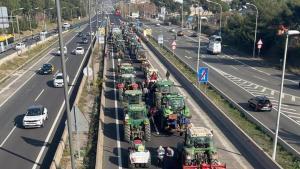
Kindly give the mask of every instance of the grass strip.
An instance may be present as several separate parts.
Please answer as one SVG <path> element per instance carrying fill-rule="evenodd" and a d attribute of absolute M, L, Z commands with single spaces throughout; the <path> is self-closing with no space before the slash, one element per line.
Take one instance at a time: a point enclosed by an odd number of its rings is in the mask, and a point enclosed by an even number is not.
<path fill-rule="evenodd" d="M 249 136 L 266 152 L 271 156 L 272 153 L 273 139 L 269 136 L 255 124 L 248 120 L 242 112 L 235 108 L 216 91 L 211 88 L 205 89 L 204 85 L 198 86 L 197 83 L 197 77 L 195 72 L 189 68 L 170 52 L 162 48 L 161 49 L 155 39 L 149 38 L 149 42 L 172 64 L 184 75 L 189 78 L 190 81 L 197 86 L 202 91 L 206 91 L 205 93 L 213 102 L 216 105 L 228 116 Z M 288 169 L 300 169 L 300 161 L 292 154 L 287 151 L 280 145 L 278 145 L 277 152 L 276 160 L 283 168 Z"/>

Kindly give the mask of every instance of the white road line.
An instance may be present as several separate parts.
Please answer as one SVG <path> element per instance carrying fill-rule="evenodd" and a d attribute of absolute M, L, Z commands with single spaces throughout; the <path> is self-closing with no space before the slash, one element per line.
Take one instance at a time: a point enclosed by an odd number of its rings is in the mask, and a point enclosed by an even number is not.
<path fill-rule="evenodd" d="M 296 112 L 298 110 L 288 108 L 285 108 L 290 106 L 282 104 L 282 110 L 285 110 L 292 111 Z M 277 109 L 279 107 L 277 105 L 273 107 Z"/>
<path fill-rule="evenodd" d="M 300 119 L 300 116 L 297 116 L 287 115 L 292 118 Z"/>
<path fill-rule="evenodd" d="M 66 63 L 68 61 L 69 57 L 67 57 L 65 61 Z"/>
<path fill-rule="evenodd" d="M 260 86 L 258 85 L 257 85 L 253 88 L 256 89 Z"/>
<path fill-rule="evenodd" d="M 192 57 L 187 56 L 183 56 L 187 58 L 187 59 L 191 59 Z"/>
<path fill-rule="evenodd" d="M 118 169 L 122 169 L 122 156 L 121 151 L 120 136 L 119 125 L 118 114 L 117 107 L 118 109 L 117 102 L 117 93 L 115 85 L 116 80 L 115 76 L 115 72 L 113 72 L 114 84 L 114 96 L 115 98 L 114 102 L 115 110 L 115 120 L 116 126 L 117 138 L 116 142 L 117 140 L 117 144 L 118 160 Z M 111 59 L 112 57 L 112 66 L 113 70 L 115 70 L 114 61 L 113 51 L 110 53 L 112 54 Z"/>
<path fill-rule="evenodd" d="M 262 90 L 261 91 L 261 92 L 265 92 L 266 90 L 266 88 L 264 86 Z"/>
<path fill-rule="evenodd" d="M 44 88 L 35 99 L 34 101 L 36 102 L 40 96 L 41 96 L 44 91 Z"/>
<path fill-rule="evenodd" d="M 275 91 L 273 90 L 271 90 L 271 95 L 274 95 Z"/>
<path fill-rule="evenodd" d="M 291 99 L 294 103 L 296 100 L 295 96 L 293 96 L 292 94 L 291 98 L 292 97 Z"/>
<path fill-rule="evenodd" d="M 236 70 L 240 70 L 239 69 L 231 65 L 230 67 L 231 67 Z"/>
<path fill-rule="evenodd" d="M 280 111 L 287 114 L 291 114 L 298 115 L 300 116 L 300 114 L 298 113 L 291 112 L 287 111 Z"/>
<path fill-rule="evenodd" d="M 14 126 L 10 132 L 2 142 L 0 146 L 0 147 L 4 147 L 3 146 L 6 142 L 10 136 L 16 128 L 16 126 Z"/>
<path fill-rule="evenodd" d="M 267 81 L 267 80 L 257 76 L 253 75 L 253 77 L 254 77 L 261 80 L 266 81 Z"/>

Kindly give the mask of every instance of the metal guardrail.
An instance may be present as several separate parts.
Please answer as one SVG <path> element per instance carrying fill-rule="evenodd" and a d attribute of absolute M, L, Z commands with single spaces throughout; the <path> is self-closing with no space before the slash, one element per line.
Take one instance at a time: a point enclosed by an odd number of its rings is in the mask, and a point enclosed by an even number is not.
<path fill-rule="evenodd" d="M 146 44 L 166 67 L 172 74 L 176 75 L 175 77 L 192 97 L 196 101 L 218 126 L 227 136 L 232 143 L 237 146 L 242 154 L 252 163 L 256 165 L 255 168 L 278 169 L 282 168 L 276 162 L 272 160 L 268 154 L 267 154 L 244 132 L 220 109 L 202 92 L 190 81 L 188 77 L 184 76 L 173 64 L 170 64 L 169 60 L 164 57 L 151 43 L 138 33 L 138 34 Z M 224 94 L 211 84 L 208 84 L 212 87 L 222 95 Z M 193 70 L 190 66 L 186 64 L 181 60 L 187 67 Z M 224 98 L 227 98 L 226 95 L 224 95 Z M 175 56 L 179 59 L 181 57 Z M 164 47 L 168 51 L 170 50 Z"/>
<path fill-rule="evenodd" d="M 252 115 L 246 110 L 223 92 L 218 88 L 215 86 L 210 82 L 208 82 L 208 86 L 209 86 L 212 88 L 220 95 L 226 100 L 235 108 L 237 109 L 245 115 L 247 119 L 254 123 L 255 124 L 264 132 L 273 139 L 275 137 L 275 133 L 269 128 Z M 300 152 L 299 152 L 280 137 L 278 137 L 278 143 L 287 150 L 287 151 L 291 153 L 299 159 L 300 159 Z M 196 73 L 196 71 L 192 66 L 185 63 L 183 59 L 176 54 L 174 52 L 174 55 L 180 62 L 186 66 L 191 70 Z M 172 52 L 170 48 L 163 45 L 162 47 L 169 52 L 173 53 Z M 155 38 L 151 36 L 152 40 L 156 40 Z"/>

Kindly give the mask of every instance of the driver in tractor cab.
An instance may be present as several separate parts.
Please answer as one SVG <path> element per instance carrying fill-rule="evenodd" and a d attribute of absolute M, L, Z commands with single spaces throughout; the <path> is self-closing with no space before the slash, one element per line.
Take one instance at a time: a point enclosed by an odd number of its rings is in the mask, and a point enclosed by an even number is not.
<path fill-rule="evenodd" d="M 150 82 L 153 82 L 157 80 L 158 76 L 156 72 L 153 72 L 150 77 Z"/>

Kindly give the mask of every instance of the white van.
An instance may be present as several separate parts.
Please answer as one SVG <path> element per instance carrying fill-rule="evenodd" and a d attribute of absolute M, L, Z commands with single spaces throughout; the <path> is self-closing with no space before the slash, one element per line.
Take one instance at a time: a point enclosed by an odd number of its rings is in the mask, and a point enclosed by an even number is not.
<path fill-rule="evenodd" d="M 221 37 L 217 35 L 214 35 L 209 38 L 209 42 L 207 48 L 207 52 L 213 54 L 220 54 L 221 52 L 221 45 L 222 39 Z"/>

